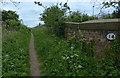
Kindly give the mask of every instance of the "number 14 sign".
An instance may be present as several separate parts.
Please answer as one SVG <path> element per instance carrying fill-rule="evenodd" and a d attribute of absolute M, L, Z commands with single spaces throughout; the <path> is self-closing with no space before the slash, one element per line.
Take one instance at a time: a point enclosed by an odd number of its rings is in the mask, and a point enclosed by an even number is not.
<path fill-rule="evenodd" d="M 107 39 L 110 40 L 115 40 L 116 39 L 116 35 L 114 33 L 111 33 L 107 34 Z"/>

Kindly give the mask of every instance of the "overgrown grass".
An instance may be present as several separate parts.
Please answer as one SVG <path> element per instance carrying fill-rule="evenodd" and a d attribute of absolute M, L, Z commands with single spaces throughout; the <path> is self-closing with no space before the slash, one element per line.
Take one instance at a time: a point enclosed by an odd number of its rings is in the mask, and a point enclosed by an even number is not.
<path fill-rule="evenodd" d="M 84 43 L 84 39 L 81 39 L 77 41 L 75 41 L 71 40 L 73 41 L 72 45 L 70 39 L 61 39 L 52 34 L 45 29 L 36 29 L 38 28 L 34 29 L 35 41 L 35 45 L 40 62 L 41 65 L 40 68 L 42 71 L 42 76 L 116 76 L 120 75 L 120 69 L 119 65 L 115 64 L 115 61 L 117 60 L 113 60 L 117 57 L 112 58 L 112 55 L 107 56 L 101 59 L 96 59 L 98 58 L 91 57 L 91 55 L 87 55 L 84 51 L 86 50 L 83 50 L 85 46 Z M 91 49 L 91 48 L 86 47 L 86 49 L 92 50 Z"/>
<path fill-rule="evenodd" d="M 10 31 L 4 30 L 3 33 L 2 42 L 3 40 L 2 45 L 2 67 L 3 65 L 2 70 L 3 77 L 4 76 L 29 76 L 30 74 L 29 59 L 29 52 L 28 54 L 29 48 L 29 43 L 30 33 L 26 31 L 24 32 L 23 32 L 24 30 L 20 32 L 21 31 Z"/>
<path fill-rule="evenodd" d="M 0 22 L 0 77 L 2 76 L 2 27 L 1 26 L 2 26 Z"/>
<path fill-rule="evenodd" d="M 87 75 L 87 74 L 83 72 L 87 72 L 88 70 L 83 70 L 89 67 L 86 66 L 88 66 L 92 59 L 95 60 L 92 62 L 97 61 L 94 58 L 86 57 L 86 55 L 81 52 L 81 50 L 82 48 L 74 50 L 74 45 L 70 46 L 68 42 L 65 40 L 61 40 L 58 38 L 54 36 L 56 35 L 48 34 L 49 33 L 45 30 L 42 30 L 42 28 L 39 32 L 39 30 L 35 32 L 35 38 L 36 48 L 39 56 L 42 63 L 42 67 L 41 67 L 43 71 L 42 70 L 43 75 L 48 76 L 66 76 Z M 89 69 L 89 71 L 91 71 L 91 67 L 90 66 Z M 80 73 L 81 71 L 81 75 Z"/>
<path fill-rule="evenodd" d="M 107 54 L 104 58 L 100 59 L 97 59 L 93 57 L 91 57 L 93 53 L 92 48 L 93 50 L 93 42 L 89 47 L 85 45 L 85 40 L 81 38 L 80 40 L 74 40 L 74 38 L 65 39 L 61 39 L 52 34 L 45 29 L 39 29 L 35 28 L 33 31 L 35 36 L 35 44 L 38 56 L 41 64 L 40 68 L 42 71 L 42 76 L 119 76 L 120 74 L 120 55 L 117 54 L 120 54 L 120 42 L 118 41 L 114 41 L 112 45 L 111 50 L 109 50 L 105 53 Z M 3 48 L 2 52 L 3 58 L 3 72 L 2 70 L 3 76 L 29 76 L 30 74 L 29 63 L 29 59 L 28 48 L 30 32 L 18 32 L 14 31 L 10 32 L 6 31 L 3 31 Z"/>

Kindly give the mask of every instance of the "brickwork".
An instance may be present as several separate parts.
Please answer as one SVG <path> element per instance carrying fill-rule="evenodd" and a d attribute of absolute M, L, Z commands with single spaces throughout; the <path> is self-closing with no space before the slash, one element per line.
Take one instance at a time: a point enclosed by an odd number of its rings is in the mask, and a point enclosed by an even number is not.
<path fill-rule="evenodd" d="M 105 18 L 102 22 L 102 20 L 92 21 L 92 22 L 90 21 L 81 23 L 67 22 L 65 24 L 65 36 L 68 37 L 73 36 L 73 35 L 77 37 L 78 39 L 80 35 L 81 36 L 82 35 L 89 43 L 89 40 L 94 39 L 95 41 L 95 47 L 96 51 L 103 51 L 104 49 L 109 47 L 111 42 L 113 41 L 109 41 L 107 38 L 107 34 L 112 33 L 114 33 L 116 35 L 116 39 L 119 39 L 120 41 L 120 20 L 118 19 L 113 19 L 105 20 Z"/>

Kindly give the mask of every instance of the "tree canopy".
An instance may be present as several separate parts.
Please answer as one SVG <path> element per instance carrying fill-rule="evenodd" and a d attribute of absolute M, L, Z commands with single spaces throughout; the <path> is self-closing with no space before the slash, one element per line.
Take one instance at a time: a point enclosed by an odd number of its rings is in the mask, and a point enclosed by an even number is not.
<path fill-rule="evenodd" d="M 0 21 L 2 21 L 2 11 L 0 9 Z"/>
<path fill-rule="evenodd" d="M 112 17 L 115 18 L 120 18 L 120 0 L 110 0 L 106 2 L 103 2 L 104 7 L 103 5 L 103 7 L 107 8 L 110 7 L 114 7 L 116 10 L 112 13 Z"/>
<path fill-rule="evenodd" d="M 49 7 L 45 6 L 41 3 L 40 2 L 36 2 L 34 3 L 39 5 L 37 6 L 40 6 L 44 8 L 44 10 L 42 14 L 39 15 L 41 15 L 40 20 L 44 21 L 44 22 L 47 27 L 52 28 L 51 30 L 52 30 L 54 34 L 60 37 L 62 37 L 64 34 L 64 25 L 63 25 L 65 20 L 65 16 L 67 13 L 69 9 L 70 11 L 70 8 L 67 4 L 67 3 L 62 4 L 64 3 L 58 3 L 55 5 L 53 5 Z"/>
<path fill-rule="evenodd" d="M 24 31 L 29 30 L 25 25 L 21 24 L 21 21 L 19 19 L 19 15 L 14 11 L 8 10 L 10 11 L 3 10 L 2 13 L 2 21 L 3 21 L 5 25 L 3 25 L 3 29 L 6 29 L 10 31 L 15 31 L 13 30 L 17 31 L 15 30 L 19 31 L 18 30 Z"/>
<path fill-rule="evenodd" d="M 2 19 L 3 21 L 10 20 L 14 20 L 18 21 L 19 17 L 19 15 L 14 11 L 8 10 L 10 11 L 3 10 L 2 13 Z"/>
<path fill-rule="evenodd" d="M 84 22 L 85 21 L 97 19 L 97 17 L 91 16 L 88 15 L 84 13 L 83 15 L 80 11 L 78 11 L 74 12 L 76 11 L 72 12 L 66 17 L 66 21 L 69 22 Z"/>

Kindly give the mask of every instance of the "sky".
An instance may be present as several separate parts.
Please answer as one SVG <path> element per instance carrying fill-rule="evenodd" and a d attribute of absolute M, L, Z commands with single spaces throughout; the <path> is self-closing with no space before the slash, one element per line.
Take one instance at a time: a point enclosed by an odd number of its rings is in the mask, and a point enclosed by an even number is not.
<path fill-rule="evenodd" d="M 24 2 L 32 2 L 36 1 L 45 2 L 66 2 L 67 0 L 11 0 L 13 1 L 14 1 L 21 2 L 19 1 Z M 72 2 L 84 2 L 97 1 L 101 2 L 104 1 L 111 1 L 109 0 L 69 0 L 67 1 Z M 5 0 L 3 1 L 9 2 L 10 0 Z M 113 1 L 119 1 L 117 0 L 110 0 Z M 3 0 L 1 0 L 1 1 L 2 1 Z"/>
<path fill-rule="evenodd" d="M 19 15 L 20 19 L 23 19 L 23 24 L 28 26 L 29 27 L 34 27 L 40 23 L 42 24 L 45 22 L 41 21 L 40 22 L 39 16 L 40 18 L 40 13 L 43 13 L 44 8 L 43 10 L 43 8 L 39 6 L 34 4 L 34 2 L 35 0 L 15 0 L 17 1 L 21 1 L 21 3 L 16 5 L 18 6 L 16 8 L 12 3 L 7 0 L 5 1 L 9 3 L 7 4 L 1 4 L 0 2 L 0 8 L 1 6 L 3 10 L 10 10 L 17 11 L 15 12 Z M 94 14 L 98 14 L 99 12 L 100 6 L 98 6 L 99 4 L 99 2 L 95 2 L 95 3 L 93 2 L 97 0 L 69 0 L 68 4 L 70 7 L 72 11 L 76 11 L 78 10 L 83 13 L 87 13 L 89 15 L 94 15 L 92 14 L 93 12 L 93 4 L 95 5 L 94 12 L 95 10 Z M 57 3 L 58 1 L 59 3 L 63 1 L 64 2 L 66 2 L 66 0 L 36 0 L 41 2 L 43 3 L 43 5 L 49 6 Z M 111 8 L 108 8 L 110 9 L 105 9 L 104 12 L 106 13 L 110 13 L 115 9 Z M 105 0 L 100 0 L 103 1 Z"/>

